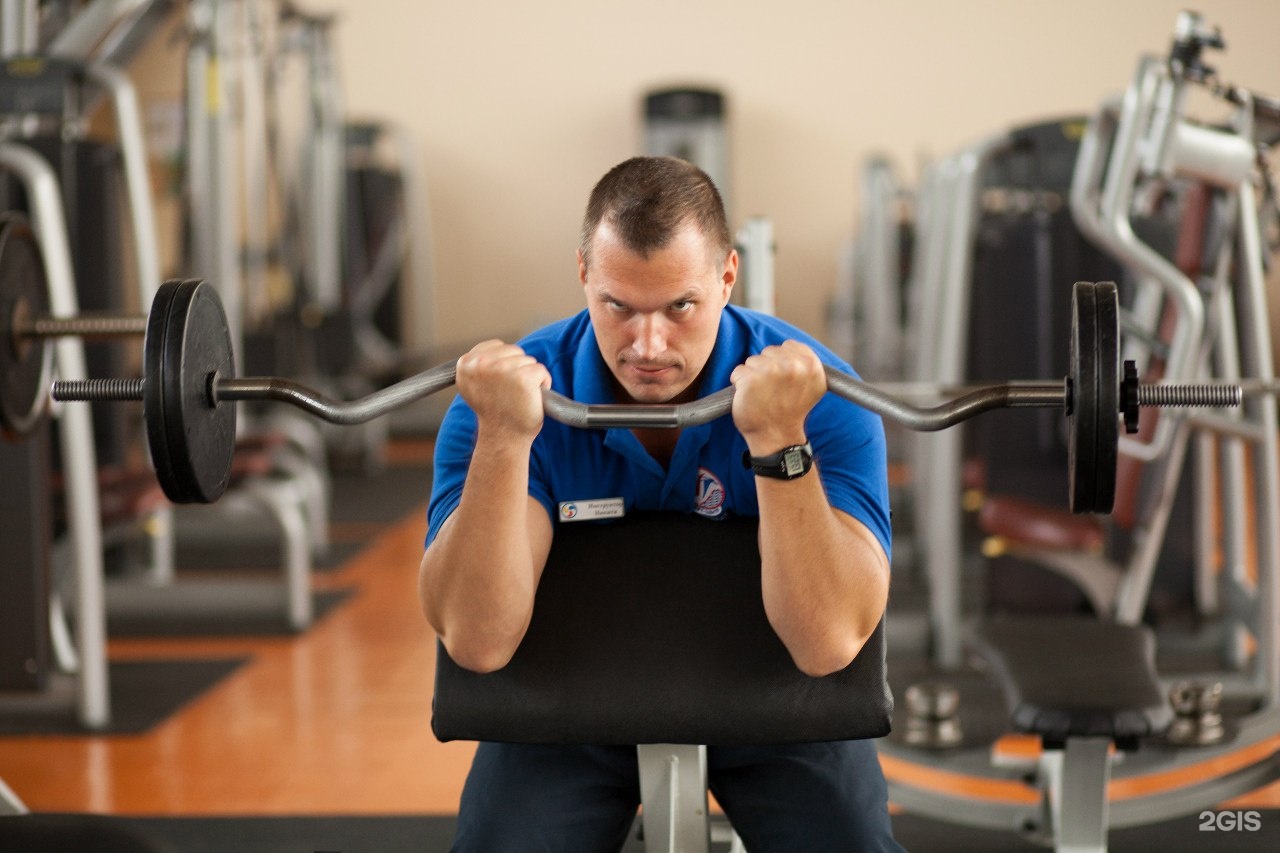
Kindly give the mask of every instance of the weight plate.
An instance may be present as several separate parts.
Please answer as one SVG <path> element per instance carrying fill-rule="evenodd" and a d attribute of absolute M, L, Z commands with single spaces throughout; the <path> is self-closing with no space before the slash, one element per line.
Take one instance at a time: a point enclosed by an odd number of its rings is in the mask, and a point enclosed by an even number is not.
<path fill-rule="evenodd" d="M 165 361 L 165 330 L 168 324 L 168 316 L 178 285 L 177 281 L 168 281 L 158 288 L 149 311 L 147 327 L 144 338 L 143 370 L 144 374 L 143 397 L 143 410 L 152 465 L 163 491 L 170 500 L 176 503 L 190 502 L 174 471 L 170 458 L 164 412 L 163 378 Z"/>
<path fill-rule="evenodd" d="M 1069 496 L 1072 512 L 1108 513 L 1114 502 L 1119 421 L 1118 322 L 1118 295 L 1114 283 L 1077 282 L 1073 290 L 1070 353 L 1072 404 L 1068 420 Z"/>
<path fill-rule="evenodd" d="M 150 313 L 144 347 L 145 370 L 144 409 L 149 444 L 157 476 L 167 497 L 175 503 L 213 503 L 223 494 L 228 484 L 235 441 L 236 410 L 234 404 L 214 405 L 210 397 L 210 383 L 215 375 L 230 378 L 234 373 L 231 339 L 225 314 L 213 286 L 199 280 L 168 281 L 158 290 Z"/>
<path fill-rule="evenodd" d="M 0 429 L 8 438 L 16 440 L 29 433 L 40 420 L 44 412 L 44 393 L 49 383 L 52 366 L 52 346 L 46 341 L 18 340 L 14 328 L 18 321 L 48 314 L 48 293 L 43 260 L 33 232 L 22 215 L 15 212 L 2 212 L 0 216 Z"/>
<path fill-rule="evenodd" d="M 1072 297 L 1072 322 L 1069 355 L 1071 394 L 1071 404 L 1068 420 L 1069 501 L 1072 512 L 1081 513 L 1093 511 L 1092 495 L 1096 429 L 1097 375 L 1095 358 L 1097 325 L 1094 286 L 1092 282 L 1078 282 L 1074 285 Z"/>
<path fill-rule="evenodd" d="M 1098 371 L 1097 430 L 1095 444 L 1095 470 L 1093 496 L 1094 513 L 1110 513 L 1114 507 L 1118 461 L 1118 447 L 1121 425 L 1121 383 L 1119 309 L 1118 287 L 1112 282 L 1098 282 L 1095 287 L 1095 300 L 1097 323 L 1097 356 Z"/>

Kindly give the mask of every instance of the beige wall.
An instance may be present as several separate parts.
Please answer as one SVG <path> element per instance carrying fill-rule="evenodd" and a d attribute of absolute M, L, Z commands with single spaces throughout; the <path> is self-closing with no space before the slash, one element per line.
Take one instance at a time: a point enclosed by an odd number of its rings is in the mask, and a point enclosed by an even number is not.
<path fill-rule="evenodd" d="M 1103 98 L 1124 89 L 1141 53 L 1166 51 L 1176 16 L 1187 0 L 776 0 L 698 0 L 494 2 L 483 0 L 316 0 L 308 5 L 338 11 L 341 59 L 350 113 L 401 122 L 416 134 L 428 187 L 437 287 L 436 340 L 446 346 L 517 333 L 580 308 L 573 255 L 581 209 L 592 182 L 610 166 L 640 149 L 640 95 L 654 86 L 692 82 L 719 87 L 729 95 L 734 222 L 755 213 L 773 218 L 777 236 L 778 314 L 821 335 L 840 246 L 854 228 L 859 164 L 872 151 L 885 151 L 904 169 L 1013 125 L 1093 109 Z M 1229 48 L 1216 63 L 1224 78 L 1280 96 L 1280 3 L 1273 0 L 1205 0 L 1198 8 L 1222 27 Z"/>

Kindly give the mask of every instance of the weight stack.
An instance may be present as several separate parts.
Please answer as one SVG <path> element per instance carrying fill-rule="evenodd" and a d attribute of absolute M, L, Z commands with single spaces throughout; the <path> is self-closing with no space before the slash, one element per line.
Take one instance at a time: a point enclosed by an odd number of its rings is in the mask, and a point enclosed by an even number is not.
<path fill-rule="evenodd" d="M 721 194 L 730 223 L 732 222 L 728 148 L 726 98 L 721 92 L 708 88 L 687 87 L 654 90 L 644 97 L 644 153 L 653 156 L 673 156 L 694 164 L 707 173 Z"/>
<path fill-rule="evenodd" d="M 49 574 L 52 527 L 50 484 L 50 428 L 48 422 L 38 425 L 20 444 L 0 439 L 0 540 L 0 587 L 3 591 L 3 616 L 0 620 L 0 691 L 33 691 L 45 689 L 49 667 Z"/>

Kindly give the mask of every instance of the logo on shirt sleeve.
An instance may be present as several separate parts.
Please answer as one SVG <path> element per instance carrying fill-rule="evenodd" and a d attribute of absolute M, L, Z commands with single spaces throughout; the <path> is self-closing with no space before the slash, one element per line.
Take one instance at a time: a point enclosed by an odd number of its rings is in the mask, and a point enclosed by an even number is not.
<path fill-rule="evenodd" d="M 700 467 L 698 471 L 698 477 L 695 496 L 695 511 L 702 516 L 710 518 L 721 518 L 725 513 L 725 489 L 719 478 L 708 469 Z"/>

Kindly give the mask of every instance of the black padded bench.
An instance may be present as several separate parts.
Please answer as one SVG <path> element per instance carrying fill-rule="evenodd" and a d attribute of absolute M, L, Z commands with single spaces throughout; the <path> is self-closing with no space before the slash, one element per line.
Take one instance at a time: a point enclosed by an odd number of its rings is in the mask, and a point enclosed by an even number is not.
<path fill-rule="evenodd" d="M 636 514 L 612 523 L 559 523 L 535 601 L 531 625 L 513 660 L 501 671 L 480 675 L 458 667 L 439 646 L 432 725 L 437 738 L 534 743 L 662 745 L 640 753 L 641 787 L 648 828 L 666 826 L 671 832 L 645 832 L 649 849 L 707 850 L 705 755 L 701 746 L 808 742 L 879 737 L 889 733 L 892 701 L 885 678 L 883 622 L 847 669 L 822 678 L 810 677 L 798 670 L 766 619 L 761 594 L 756 519 L 705 520 L 693 515 Z M 680 805 L 670 808 L 670 789 L 680 790 Z M 683 784 L 668 776 L 678 762 Z M 684 800 L 694 790 L 699 800 Z"/>
<path fill-rule="evenodd" d="M 1118 749 L 1135 750 L 1141 739 L 1161 735 L 1173 721 L 1172 709 L 1158 682 L 1154 665 L 1155 639 L 1148 628 L 1074 617 L 999 617 L 974 628 L 968 641 L 988 663 L 1006 698 L 1015 731 L 1037 735 L 1042 739 L 1041 780 L 1046 789 L 1048 817 L 1058 851 L 1106 851 L 1109 788 L 1113 744 Z"/>

